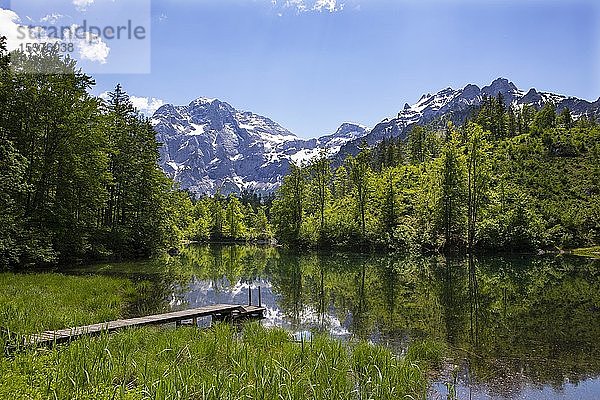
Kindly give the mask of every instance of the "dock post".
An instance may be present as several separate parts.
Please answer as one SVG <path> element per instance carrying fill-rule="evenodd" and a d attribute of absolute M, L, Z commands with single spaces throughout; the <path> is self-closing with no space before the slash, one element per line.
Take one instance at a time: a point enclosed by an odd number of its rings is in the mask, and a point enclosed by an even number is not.
<path fill-rule="evenodd" d="M 262 307 L 262 301 L 261 288 L 262 287 L 258 286 L 258 306 L 261 307 Z"/>
<path fill-rule="evenodd" d="M 251 287 L 249 284 L 248 291 L 248 305 L 251 306 L 252 304 L 252 296 Z"/>

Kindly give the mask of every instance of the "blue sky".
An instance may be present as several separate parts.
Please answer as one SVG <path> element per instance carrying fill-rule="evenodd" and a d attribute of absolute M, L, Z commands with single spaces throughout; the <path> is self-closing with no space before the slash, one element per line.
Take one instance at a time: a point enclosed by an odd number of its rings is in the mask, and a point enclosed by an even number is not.
<path fill-rule="evenodd" d="M 150 73 L 118 74 L 96 73 L 96 95 L 109 90 L 119 82 L 134 96 L 185 105 L 198 96 L 217 97 L 240 109 L 250 110 L 269 117 L 302 137 L 314 137 L 333 132 L 345 120 L 372 126 L 386 117 L 395 115 L 406 103 L 415 103 L 423 93 L 434 92 L 449 86 L 456 88 L 472 83 L 483 86 L 500 76 L 507 77 L 522 89 L 535 88 L 595 100 L 600 96 L 600 8 L 594 0 L 569 1 L 539 0 L 528 1 L 394 0 L 153 0 L 151 6 Z M 86 12 L 93 12 L 94 0 L 71 0 L 88 3 Z M 135 56 L 130 62 L 143 64 L 143 57 Z M 127 9 L 121 9 L 118 16 L 127 15 Z"/>

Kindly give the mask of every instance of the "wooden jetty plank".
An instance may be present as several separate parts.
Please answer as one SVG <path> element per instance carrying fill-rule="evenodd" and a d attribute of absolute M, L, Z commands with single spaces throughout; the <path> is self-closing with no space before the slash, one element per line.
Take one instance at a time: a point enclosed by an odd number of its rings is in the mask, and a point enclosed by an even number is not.
<path fill-rule="evenodd" d="M 195 321 L 199 318 L 212 316 L 215 320 L 236 320 L 242 318 L 261 318 L 265 310 L 263 307 L 219 304 L 204 307 L 128 319 L 123 319 L 107 322 L 94 324 L 78 327 L 67 328 L 54 331 L 47 331 L 37 334 L 27 336 L 24 341 L 24 345 L 34 345 L 39 346 L 46 345 L 50 345 L 54 343 L 63 343 L 85 335 L 93 335 L 106 332 L 107 333 L 122 329 L 150 325 L 176 323 L 178 326 L 182 321 L 189 320 Z"/>

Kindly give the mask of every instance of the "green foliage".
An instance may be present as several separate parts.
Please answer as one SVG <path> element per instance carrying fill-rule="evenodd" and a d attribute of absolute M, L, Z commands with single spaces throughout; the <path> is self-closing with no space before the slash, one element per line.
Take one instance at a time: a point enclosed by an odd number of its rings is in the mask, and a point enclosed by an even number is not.
<path fill-rule="evenodd" d="M 430 339 L 418 341 L 411 344 L 406 354 L 406 360 L 422 363 L 428 363 L 432 366 L 440 366 L 448 352 L 447 346 L 443 342 Z"/>
<path fill-rule="evenodd" d="M 259 207 L 257 212 L 254 216 L 253 220 L 251 224 L 251 237 L 264 240 L 271 239 L 272 235 L 271 227 L 268 220 L 264 207 Z"/>
<path fill-rule="evenodd" d="M 464 156 L 460 152 L 460 145 L 458 137 L 455 133 L 452 138 L 444 145 L 441 156 L 434 165 L 434 171 L 437 183 L 433 189 L 435 193 L 435 205 L 434 209 L 436 230 L 442 233 L 444 240 L 443 247 L 448 249 L 453 247 L 458 244 L 464 235 L 465 217 L 466 190 L 465 186 L 466 176 Z"/>
<path fill-rule="evenodd" d="M 0 276 L 0 328 L 4 331 L 0 337 L 0 347 L 4 350 L 4 340 L 10 339 L 12 344 L 19 342 L 19 338 L 26 334 L 38 333 L 47 330 L 58 329 L 114 320 L 123 316 L 133 292 L 133 285 L 126 279 L 106 277 L 78 277 L 55 274 L 21 275 L 2 272 Z"/>
<path fill-rule="evenodd" d="M 488 193 L 488 188 L 490 177 L 490 165 L 489 161 L 490 151 L 490 146 L 486 139 L 487 134 L 483 131 L 481 127 L 473 123 L 469 123 L 466 128 L 467 138 L 466 148 L 467 152 L 468 197 L 467 201 L 468 205 L 468 248 L 470 252 L 474 249 L 480 213 L 486 202 Z"/>
<path fill-rule="evenodd" d="M 296 242 L 299 237 L 304 215 L 304 205 L 305 201 L 304 197 L 306 181 L 306 172 L 303 166 L 290 165 L 290 173 L 286 176 L 274 202 L 273 201 L 272 215 L 273 222 L 276 228 L 276 235 L 280 238 L 287 242 Z"/>
<path fill-rule="evenodd" d="M 190 399 L 194 398 L 213 399 L 272 398 L 305 399 L 355 398 L 358 392 L 362 398 L 394 399 L 406 397 L 423 398 L 426 390 L 426 378 L 416 364 L 403 361 L 384 348 L 363 343 L 346 344 L 320 335 L 303 344 L 293 342 L 285 331 L 277 329 L 266 329 L 254 324 L 244 326 L 241 338 L 230 325 L 218 325 L 206 331 L 183 327 L 177 331 L 147 328 L 93 338 L 84 338 L 66 347 L 38 353 L 30 352 L 17 355 L 14 361 L 0 359 L 0 396 L 5 397 L 101 399 Z"/>
<path fill-rule="evenodd" d="M 147 257 L 177 243 L 177 237 L 173 233 L 171 200 L 178 201 L 172 194 L 172 184 L 158 168 L 158 145 L 151 124 L 136 112 L 124 91 L 118 85 L 106 103 L 88 94 L 95 81 L 77 69 L 74 61 L 51 52 L 30 54 L 14 52 L 8 57 L 4 46 L 0 44 L 0 190 L 0 267 L 26 268 L 43 264 L 109 257 Z M 20 71 L 42 70 L 52 64 L 61 74 L 38 74 Z"/>
<path fill-rule="evenodd" d="M 441 146 L 441 140 L 437 132 L 433 131 L 431 128 L 417 125 L 411 131 L 408 136 L 407 143 L 408 151 L 411 161 L 416 164 L 425 162 L 437 157 L 439 154 Z"/>
<path fill-rule="evenodd" d="M 366 233 L 367 207 L 368 207 L 371 193 L 370 178 L 371 175 L 370 160 L 371 153 L 367 148 L 363 147 L 356 158 L 349 158 L 347 161 L 349 166 L 350 176 L 350 180 L 352 184 L 353 191 L 352 196 L 355 200 L 355 217 L 359 222 L 362 236 L 365 237 Z"/>
<path fill-rule="evenodd" d="M 545 131 L 551 128 L 555 127 L 556 119 L 555 105 L 548 103 L 534 116 L 533 129 L 534 133 L 540 134 Z"/>
<path fill-rule="evenodd" d="M 464 126 L 456 128 L 451 124 L 437 131 L 430 126 L 413 128 L 407 139 L 385 139 L 372 150 L 364 146 L 356 157 L 350 157 L 329 175 L 323 191 L 323 179 L 315 180 L 314 169 L 323 162 L 322 158 L 305 168 L 293 167 L 278 194 L 271 214 L 276 236 L 284 242 L 314 247 L 388 248 L 406 251 L 528 251 L 598 245 L 600 239 L 600 127 L 583 116 L 574 122 L 568 109 L 562 110 L 558 118 L 552 104 L 538 111 L 528 106 L 517 109 L 505 105 L 502 96 L 484 99 L 481 106 Z"/>
<path fill-rule="evenodd" d="M 8 267 L 12 264 L 18 262 L 20 255 L 26 251 L 26 244 L 22 242 L 24 232 L 23 227 L 18 220 L 18 214 L 19 206 L 16 200 L 21 197 L 26 193 L 28 188 L 25 182 L 25 173 L 27 169 L 27 160 L 18 153 L 10 141 L 0 136 L 0 255 L 0 270 Z"/>
<path fill-rule="evenodd" d="M 594 246 L 596 247 L 584 248 L 576 249 L 572 252 L 575 254 L 583 257 L 596 258 L 600 258 L 600 246 Z"/>
<path fill-rule="evenodd" d="M 227 206 L 225 211 L 226 221 L 226 225 L 225 234 L 230 238 L 234 239 L 239 239 L 243 237 L 245 233 L 244 231 L 243 218 L 244 216 L 242 211 L 241 204 L 237 198 L 238 197 L 231 195 L 233 196 L 229 196 Z"/>
<path fill-rule="evenodd" d="M 109 100 L 105 105 L 104 124 L 109 145 L 108 160 L 108 171 L 111 178 L 106 185 L 107 201 L 101 213 L 103 217 L 102 227 L 108 234 L 106 246 L 119 254 L 127 256 L 151 256 L 157 247 L 167 244 L 172 228 L 168 223 L 169 214 L 175 211 L 169 202 L 175 200 L 176 196 L 170 194 L 172 184 L 157 167 L 158 155 L 158 144 L 155 138 L 155 133 L 148 120 L 141 118 L 132 105 L 128 97 L 119 84 L 113 92 L 109 93 Z"/>
<path fill-rule="evenodd" d="M 308 168 L 309 172 L 309 190 L 308 203 L 312 206 L 309 210 L 310 213 L 311 209 L 315 210 L 319 218 L 319 229 L 322 233 L 325 227 L 325 211 L 329 201 L 330 193 L 329 185 L 331 176 L 330 162 L 326 156 L 326 152 L 322 151 L 318 158 L 315 159 Z"/>
<path fill-rule="evenodd" d="M 174 210 L 173 215 L 178 217 L 173 223 L 173 227 L 182 241 L 203 242 L 218 241 L 263 241 L 270 242 L 273 236 L 272 229 L 267 214 L 268 209 L 260 198 L 243 193 L 241 198 L 231 193 L 226 199 L 219 193 L 212 197 L 204 197 L 193 200 L 185 193 L 179 193 L 180 202 L 170 202 L 175 205 L 179 203 L 179 207 Z"/>
<path fill-rule="evenodd" d="M 567 130 L 569 130 L 573 127 L 574 123 L 574 121 L 571 112 L 568 107 L 565 107 L 560 113 L 557 117 L 556 121 L 558 126 Z"/>

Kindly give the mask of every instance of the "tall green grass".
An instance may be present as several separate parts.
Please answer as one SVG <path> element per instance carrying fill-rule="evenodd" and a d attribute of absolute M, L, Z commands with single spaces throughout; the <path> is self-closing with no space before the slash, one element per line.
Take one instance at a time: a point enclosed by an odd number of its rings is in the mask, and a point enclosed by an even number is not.
<path fill-rule="evenodd" d="M 65 346 L 49 350 L 33 350 L 15 355 L 13 360 L 5 358 L 0 362 L 0 398 L 45 398 L 68 399 L 342 399 L 384 399 L 425 398 L 426 376 L 416 362 L 398 358 L 384 347 L 361 343 L 346 343 L 323 336 L 316 336 L 312 341 L 303 345 L 290 340 L 289 334 L 280 329 L 267 329 L 253 322 L 240 331 L 230 325 L 222 324 L 207 330 L 188 328 L 177 329 L 145 328 L 92 338 L 84 338 Z"/>
<path fill-rule="evenodd" d="M 440 356 L 441 350 L 433 344 L 419 343 L 401 359 L 384 347 L 367 344 L 342 342 L 326 336 L 314 336 L 310 342 L 296 343 L 285 330 L 265 328 L 254 322 L 242 327 L 221 324 L 210 329 L 153 327 L 83 338 L 51 349 L 20 348 L 0 357 L 0 399 L 265 399 L 379 399 L 424 398 L 427 382 L 425 372 L 430 362 Z M 24 335 L 43 331 L 116 319 L 123 316 L 134 290 L 131 282 L 125 279 L 102 277 L 76 277 L 54 274 L 28 275 L 0 274 L 0 324 L 6 332 L 0 335 L 0 345 L 17 342 Z"/>
<path fill-rule="evenodd" d="M 40 332 L 113 320 L 120 318 L 127 307 L 128 300 L 133 294 L 133 286 L 129 280 L 109 277 L 86 277 L 66 276 L 58 274 L 22 274 L 0 273 L 0 351 L 4 348 L 8 341 L 15 342 L 24 335 Z"/>
<path fill-rule="evenodd" d="M 585 248 L 581 248 L 573 250 L 572 253 L 579 256 L 593 258 L 600 258 L 600 246 L 594 246 L 596 247 Z"/>

